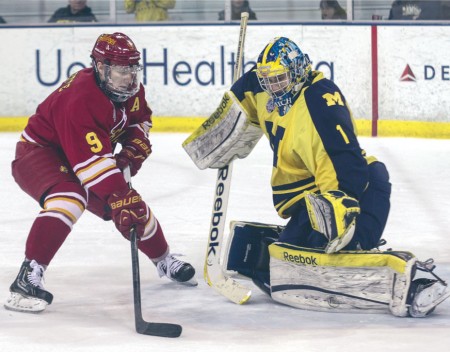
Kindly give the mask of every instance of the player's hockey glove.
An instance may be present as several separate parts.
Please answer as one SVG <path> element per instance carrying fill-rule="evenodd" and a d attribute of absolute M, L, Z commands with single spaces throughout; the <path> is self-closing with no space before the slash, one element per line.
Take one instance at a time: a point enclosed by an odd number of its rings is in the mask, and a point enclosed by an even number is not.
<path fill-rule="evenodd" d="M 135 139 L 125 142 L 127 143 L 123 145 L 122 149 L 119 153 L 115 155 L 116 163 L 117 167 L 123 170 L 128 166 L 130 166 L 130 170 L 131 176 L 136 175 L 143 163 L 151 153 L 151 145 L 148 139 L 133 138 Z"/>
<path fill-rule="evenodd" d="M 334 190 L 319 194 L 308 192 L 305 196 L 306 205 L 311 224 L 313 229 L 325 235 L 328 240 L 328 244 L 325 249 L 325 253 L 333 253 L 339 251 L 344 247 L 352 240 L 355 229 L 355 224 L 356 218 L 360 211 L 359 202 L 342 191 Z"/>
<path fill-rule="evenodd" d="M 148 208 L 145 202 L 142 200 L 140 195 L 133 189 L 127 189 L 126 191 L 115 193 L 109 196 L 108 200 L 108 204 L 111 209 L 112 217 L 116 227 L 121 233 L 125 237 L 129 239 L 131 229 L 134 225 L 138 238 L 144 235 L 145 226 L 149 217 Z"/>

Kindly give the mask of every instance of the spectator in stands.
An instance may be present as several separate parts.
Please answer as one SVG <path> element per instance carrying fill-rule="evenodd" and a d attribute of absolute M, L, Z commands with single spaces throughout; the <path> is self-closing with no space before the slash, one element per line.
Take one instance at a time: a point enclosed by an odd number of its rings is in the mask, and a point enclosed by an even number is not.
<path fill-rule="evenodd" d="M 450 1 L 442 1 L 442 20 L 450 20 Z"/>
<path fill-rule="evenodd" d="M 5 24 L 6 22 L 3 17 L 0 16 L 0 24 Z"/>
<path fill-rule="evenodd" d="M 442 10 L 441 1 L 429 1 L 431 0 L 423 1 L 405 1 L 397 0 L 392 3 L 392 6 L 389 15 L 389 20 L 442 20 Z"/>
<path fill-rule="evenodd" d="M 322 20 L 328 20 L 347 19 L 347 15 L 346 12 L 340 5 L 337 0 L 321 0 L 320 3 L 321 16 Z"/>
<path fill-rule="evenodd" d="M 255 12 L 251 10 L 249 3 L 249 1 L 245 0 L 231 0 L 231 20 L 240 20 L 241 18 L 241 13 L 244 12 L 248 12 L 249 14 L 249 20 L 257 20 Z M 218 19 L 220 20 L 224 20 L 225 18 L 225 10 L 223 10 L 218 13 Z"/>
<path fill-rule="evenodd" d="M 135 13 L 135 17 L 136 21 L 140 22 L 153 21 L 163 21 L 168 19 L 168 9 L 173 9 L 175 6 L 177 0 L 125 0 L 124 3 L 125 11 L 128 13 Z"/>
<path fill-rule="evenodd" d="M 86 5 L 87 0 L 69 0 L 69 6 L 57 9 L 48 22 L 51 23 L 63 23 L 86 22 L 97 22 L 96 16 L 92 13 L 91 8 Z"/>

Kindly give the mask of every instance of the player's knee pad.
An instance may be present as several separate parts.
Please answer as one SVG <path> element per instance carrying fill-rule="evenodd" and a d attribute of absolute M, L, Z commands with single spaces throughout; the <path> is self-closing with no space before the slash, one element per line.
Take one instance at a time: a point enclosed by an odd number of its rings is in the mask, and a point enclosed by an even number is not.
<path fill-rule="evenodd" d="M 50 217 L 57 218 L 71 228 L 81 216 L 85 209 L 87 204 L 86 199 L 86 193 L 83 187 L 79 184 L 71 182 L 63 182 L 52 187 L 45 196 L 43 203 L 43 210 L 40 212 L 39 217 Z"/>
<path fill-rule="evenodd" d="M 352 250 L 357 248 L 365 250 L 369 250 L 377 247 L 383 233 L 388 217 L 390 209 L 390 203 L 391 185 L 389 181 L 389 175 L 384 164 L 380 162 L 375 162 L 369 165 L 369 185 L 363 194 L 360 200 L 361 213 L 356 220 L 356 229 L 351 245 L 344 248 L 346 250 Z"/>
<path fill-rule="evenodd" d="M 391 185 L 389 181 L 390 179 L 389 174 L 385 165 L 385 164 L 379 161 L 377 161 L 370 164 L 369 165 L 369 181 L 371 182 L 375 182 L 378 184 L 378 188 L 385 191 L 385 192 L 390 194 L 391 192 Z"/>

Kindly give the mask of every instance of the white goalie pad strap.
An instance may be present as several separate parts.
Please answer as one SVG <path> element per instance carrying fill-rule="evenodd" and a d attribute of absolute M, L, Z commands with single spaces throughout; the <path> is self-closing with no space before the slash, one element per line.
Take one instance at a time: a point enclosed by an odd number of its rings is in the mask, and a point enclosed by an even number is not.
<path fill-rule="evenodd" d="M 275 243 L 269 246 L 270 260 L 271 295 L 274 300 L 287 305 L 302 309 L 320 311 L 353 312 L 373 313 L 390 311 L 395 315 L 403 316 L 411 274 L 411 268 L 416 259 L 408 252 L 384 252 L 354 251 L 335 254 L 327 254 L 322 251 L 311 250 L 279 243 Z"/>
<path fill-rule="evenodd" d="M 252 124 L 248 118 L 246 113 L 232 92 L 225 93 L 219 106 L 213 114 L 183 142 L 183 147 L 188 154 L 199 169 L 214 168 L 222 168 L 236 158 L 245 158 L 252 150 L 261 137 L 263 132 L 259 127 Z"/>
<path fill-rule="evenodd" d="M 415 267 L 417 260 L 416 258 L 411 258 L 406 264 L 404 274 L 395 274 L 392 286 L 392 298 L 389 307 L 392 314 L 396 316 L 403 317 L 408 316 L 408 306 L 407 301 L 408 297 L 409 289 L 411 285 L 413 268 Z"/>

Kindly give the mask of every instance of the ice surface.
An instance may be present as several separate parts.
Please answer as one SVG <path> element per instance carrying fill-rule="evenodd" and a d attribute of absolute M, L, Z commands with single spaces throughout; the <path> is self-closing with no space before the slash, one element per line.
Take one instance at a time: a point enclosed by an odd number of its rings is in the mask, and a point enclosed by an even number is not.
<path fill-rule="evenodd" d="M 448 351 L 450 344 L 450 303 L 445 301 L 432 316 L 423 319 L 397 318 L 387 314 L 347 314 L 308 312 L 275 304 L 253 285 L 253 298 L 247 305 L 239 306 L 229 302 L 206 285 L 202 278 L 203 264 L 211 213 L 216 170 L 198 171 L 180 146 L 187 134 L 152 134 L 153 154 L 132 183 L 150 205 L 163 227 L 173 252 L 181 252 L 197 269 L 198 288 L 182 287 L 158 277 L 152 264 L 142 254 L 140 258 L 143 314 L 147 321 L 180 323 L 184 329 L 181 338 L 171 339 L 139 335 L 134 331 L 130 246 L 117 232 L 112 223 L 102 221 L 89 213 L 84 214 L 46 272 L 46 288 L 54 294 L 55 300 L 44 313 L 36 315 L 11 312 L 0 308 L 0 352 L 55 351 L 93 351 L 116 352 L 153 351 L 157 352 L 270 351 L 365 351 Z M 388 242 L 387 248 L 410 250 L 421 259 L 434 258 L 438 265 L 436 272 L 450 281 L 450 140 L 386 138 L 360 138 L 361 146 L 387 164 L 393 185 L 392 209 L 384 237 Z M 33 220 L 39 210 L 38 205 L 20 190 L 9 173 L 18 133 L 1 133 L 0 138 L 1 201 L 0 207 L 0 296 L 7 297 L 9 285 L 16 275 L 23 258 L 25 240 Z M 267 140 L 262 139 L 249 157 L 235 162 L 227 220 L 240 220 L 282 224 L 272 206 L 270 189 L 271 153 Z"/>

